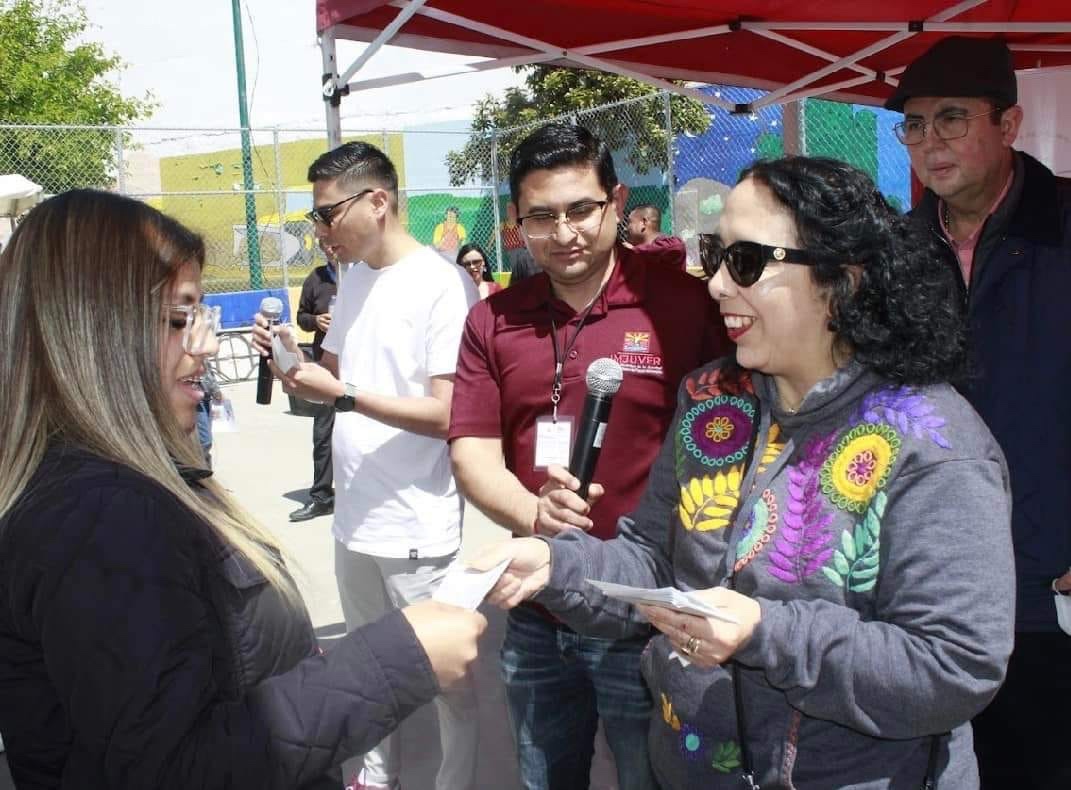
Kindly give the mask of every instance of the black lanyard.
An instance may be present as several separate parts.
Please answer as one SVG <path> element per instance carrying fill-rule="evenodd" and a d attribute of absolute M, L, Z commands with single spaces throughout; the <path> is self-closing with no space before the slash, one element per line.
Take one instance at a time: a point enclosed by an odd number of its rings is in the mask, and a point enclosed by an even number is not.
<path fill-rule="evenodd" d="M 601 288 L 594 298 L 581 315 L 575 332 L 565 345 L 564 352 L 560 352 L 557 336 L 557 326 L 554 318 L 552 305 L 548 305 L 548 311 L 551 328 L 551 336 L 554 354 L 555 369 L 551 392 L 552 414 L 552 421 L 557 424 L 557 407 L 561 397 L 563 372 L 565 360 L 575 344 L 582 330 L 596 303 L 603 293 Z"/>

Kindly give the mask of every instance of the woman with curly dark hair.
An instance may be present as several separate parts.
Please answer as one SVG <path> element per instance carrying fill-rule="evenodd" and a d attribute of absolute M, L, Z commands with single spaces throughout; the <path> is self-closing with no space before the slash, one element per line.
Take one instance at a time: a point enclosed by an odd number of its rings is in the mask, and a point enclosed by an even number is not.
<path fill-rule="evenodd" d="M 841 162 L 798 157 L 760 163 L 745 171 L 727 200 L 717 236 L 704 240 L 702 255 L 711 293 L 737 346 L 735 358 L 712 363 L 687 376 L 679 391 L 677 415 L 637 511 L 619 520 L 619 537 L 606 543 L 569 529 L 552 541 L 525 538 L 491 550 L 478 565 L 513 560 L 490 598 L 508 608 L 531 596 L 578 631 L 616 637 L 655 625 L 642 667 L 657 703 L 650 736 L 653 770 L 664 788 L 757 786 L 764 788 L 917 788 L 935 780 L 942 789 L 979 786 L 969 720 L 988 703 L 1003 679 L 1012 644 L 1014 586 L 1008 477 L 1001 451 L 980 419 L 950 385 L 964 370 L 964 341 L 954 272 L 933 240 L 892 210 L 865 174 Z M 676 586 L 707 610 L 630 605 L 600 593 L 586 578 L 650 588 Z M 558 467 L 543 491 L 565 524 L 585 509 L 575 479 Z"/>

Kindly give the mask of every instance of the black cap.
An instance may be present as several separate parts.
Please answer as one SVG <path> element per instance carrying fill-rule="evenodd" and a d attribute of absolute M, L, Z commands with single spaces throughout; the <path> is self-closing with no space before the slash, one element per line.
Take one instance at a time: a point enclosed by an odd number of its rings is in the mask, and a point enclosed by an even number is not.
<path fill-rule="evenodd" d="M 1001 107 L 1017 104 L 1017 84 L 1011 52 L 1003 40 L 991 38 L 971 38 L 959 36 L 950 36 L 940 40 L 908 66 L 900 79 L 895 93 L 883 104 L 886 109 L 902 112 L 906 101 L 914 97 L 982 97 L 991 99 Z"/>

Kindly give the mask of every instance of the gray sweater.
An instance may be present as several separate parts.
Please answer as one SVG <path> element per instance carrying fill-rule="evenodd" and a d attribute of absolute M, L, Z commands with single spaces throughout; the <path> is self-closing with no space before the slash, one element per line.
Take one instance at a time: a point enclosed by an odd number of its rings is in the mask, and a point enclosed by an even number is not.
<path fill-rule="evenodd" d="M 747 734 L 761 788 L 920 788 L 936 734 L 939 790 L 978 787 L 969 720 L 988 703 L 1002 682 L 1012 646 L 1014 595 L 1008 475 L 1000 449 L 973 409 L 948 386 L 904 389 L 852 363 L 810 391 L 797 414 L 781 413 L 771 379 L 754 373 L 745 393 L 723 393 L 716 364 L 692 373 L 681 386 L 675 419 L 636 511 L 620 520 L 618 538 L 604 543 L 574 529 L 553 540 L 551 583 L 536 599 L 576 629 L 613 638 L 636 633 L 641 621 L 631 606 L 607 598 L 583 581 L 588 577 L 646 587 L 673 585 L 686 590 L 726 585 L 735 568 L 737 590 L 759 601 L 762 619 L 750 641 L 737 654 Z M 650 743 L 655 774 L 665 789 L 740 787 L 740 746 L 730 665 L 707 670 L 668 659 L 671 644 L 658 634 L 645 649 L 642 668 L 656 703 Z"/>

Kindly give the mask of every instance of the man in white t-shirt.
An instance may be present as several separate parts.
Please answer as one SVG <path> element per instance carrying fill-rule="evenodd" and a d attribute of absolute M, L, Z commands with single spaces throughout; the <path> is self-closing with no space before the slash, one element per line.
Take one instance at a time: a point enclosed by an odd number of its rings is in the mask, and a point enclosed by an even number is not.
<path fill-rule="evenodd" d="M 453 479 L 446 441 L 455 367 L 463 324 L 478 295 L 468 274 L 410 236 L 399 223 L 397 174 L 390 160 L 375 146 L 353 141 L 319 157 L 309 169 L 315 207 L 308 213 L 328 257 L 359 261 L 342 281 L 320 363 L 303 363 L 281 377 L 284 390 L 310 400 L 334 403 L 336 414 L 332 446 L 336 495 L 333 527 L 336 577 L 348 630 L 375 620 L 390 610 L 430 597 L 460 548 L 461 501 Z M 473 787 L 478 736 L 475 698 L 470 685 L 437 698 L 443 757 L 437 780 L 438 790 L 462 790 Z M 400 766 L 395 735 L 390 737 L 366 755 L 356 788 L 396 788 Z"/>

